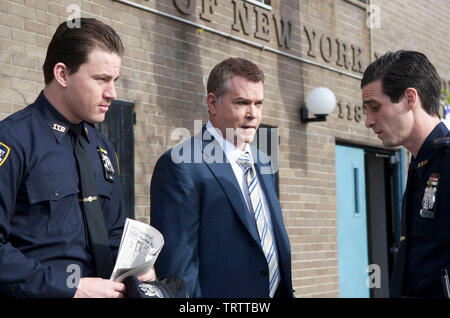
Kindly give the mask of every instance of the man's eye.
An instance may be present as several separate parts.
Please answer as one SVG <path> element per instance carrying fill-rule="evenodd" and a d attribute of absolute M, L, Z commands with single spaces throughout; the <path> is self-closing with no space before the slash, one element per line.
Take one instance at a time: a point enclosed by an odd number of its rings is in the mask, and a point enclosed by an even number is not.
<path fill-rule="evenodd" d="M 379 106 L 369 106 L 365 107 L 366 106 L 362 107 L 367 111 L 372 112 L 377 112 L 379 110 Z"/>

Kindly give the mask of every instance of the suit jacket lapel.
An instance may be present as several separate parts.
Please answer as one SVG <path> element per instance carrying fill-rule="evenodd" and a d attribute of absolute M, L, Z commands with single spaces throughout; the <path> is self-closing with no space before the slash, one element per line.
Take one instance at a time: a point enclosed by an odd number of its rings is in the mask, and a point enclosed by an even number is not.
<path fill-rule="evenodd" d="M 234 172 L 223 151 L 221 146 L 214 138 L 204 126 L 201 134 L 203 135 L 202 142 L 202 150 L 205 163 L 216 178 L 234 210 L 255 241 L 260 245 L 260 241 L 256 226 L 255 221 L 251 214 L 243 197 L 242 192 L 236 179 Z M 215 153 L 211 156 L 213 148 Z"/>

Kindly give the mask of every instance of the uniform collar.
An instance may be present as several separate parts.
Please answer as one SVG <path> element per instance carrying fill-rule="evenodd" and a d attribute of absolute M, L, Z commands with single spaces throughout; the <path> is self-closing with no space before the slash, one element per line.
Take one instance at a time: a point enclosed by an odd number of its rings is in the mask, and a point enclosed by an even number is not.
<path fill-rule="evenodd" d="M 61 142 L 62 138 L 68 133 L 71 123 L 60 113 L 57 110 L 48 100 L 45 96 L 43 91 L 41 91 L 34 104 L 38 111 L 40 112 L 48 126 L 54 135 L 58 143 Z M 84 130 L 83 136 L 89 141 L 88 136 L 88 131 L 87 124 L 84 122 L 82 123 Z"/>
<path fill-rule="evenodd" d="M 432 131 L 428 136 L 424 142 L 419 150 L 417 157 L 415 158 L 412 157 L 411 164 L 414 168 L 419 178 L 421 178 L 422 174 L 426 167 L 429 163 L 435 151 L 433 145 L 433 141 L 437 138 L 445 136 L 449 132 L 444 123 L 440 122 Z"/>

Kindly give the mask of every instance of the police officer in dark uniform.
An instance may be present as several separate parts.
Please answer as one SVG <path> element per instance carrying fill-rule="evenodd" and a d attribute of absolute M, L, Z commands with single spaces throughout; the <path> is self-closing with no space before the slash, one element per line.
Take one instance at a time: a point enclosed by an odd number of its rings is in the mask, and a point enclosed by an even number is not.
<path fill-rule="evenodd" d="M 57 29 L 49 45 L 43 69 L 46 85 L 34 103 L 0 122 L 0 294 L 16 297 L 124 297 L 125 288 L 123 284 L 109 280 L 122 235 L 125 218 L 124 207 L 116 157 L 113 145 L 91 124 L 103 121 L 111 101 L 116 97 L 114 82 L 119 76 L 120 62 L 124 49 L 120 38 L 112 28 L 97 20 L 81 18 L 79 25 L 71 28 L 64 22 Z M 146 279 L 155 273 L 148 272 Z"/>
<path fill-rule="evenodd" d="M 450 268 L 450 252 L 449 248 L 450 236 L 450 150 L 449 146 L 450 134 L 444 123 L 439 123 L 426 139 L 416 158 L 412 158 L 408 173 L 408 184 L 403 203 L 405 216 L 402 220 L 398 262 L 393 277 L 391 295 L 418 297 L 422 296 L 431 297 L 447 297 L 446 292 L 447 287 L 441 283 L 446 273 L 440 271 Z"/>
<path fill-rule="evenodd" d="M 402 145 L 410 151 L 412 155 L 408 173 L 407 185 L 403 200 L 401 222 L 401 233 L 398 251 L 392 275 L 390 297 L 424 297 L 433 298 L 448 297 L 445 281 L 446 270 L 450 269 L 450 134 L 445 124 L 440 121 L 439 112 L 440 92 L 440 80 L 436 70 L 424 54 L 411 51 L 388 52 L 367 67 L 361 82 L 363 105 L 367 112 L 366 126 L 372 129 L 382 141 L 384 146 L 391 147 Z"/>

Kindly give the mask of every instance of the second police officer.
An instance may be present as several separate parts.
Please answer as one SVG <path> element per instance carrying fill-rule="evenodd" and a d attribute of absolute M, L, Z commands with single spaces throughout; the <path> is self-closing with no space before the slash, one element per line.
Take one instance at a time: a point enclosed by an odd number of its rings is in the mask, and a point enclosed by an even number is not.
<path fill-rule="evenodd" d="M 397 258 L 395 262 L 391 282 L 390 297 L 445 297 L 447 289 L 442 283 L 450 263 L 450 149 L 450 134 L 445 124 L 440 121 L 439 108 L 441 89 L 440 79 L 435 68 L 423 53 L 411 51 L 388 52 L 367 67 L 361 82 L 363 106 L 367 111 L 366 126 L 372 129 L 386 147 L 394 147 L 402 145 L 411 152 L 412 156 L 408 172 L 407 186 L 403 201 L 401 220 L 401 233 Z"/>

